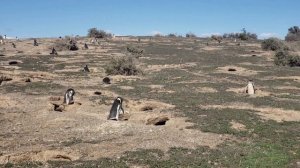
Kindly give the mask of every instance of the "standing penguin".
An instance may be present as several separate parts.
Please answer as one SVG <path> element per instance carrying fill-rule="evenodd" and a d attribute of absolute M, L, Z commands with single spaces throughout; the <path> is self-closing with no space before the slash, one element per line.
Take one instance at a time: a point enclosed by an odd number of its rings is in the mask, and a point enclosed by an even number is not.
<path fill-rule="evenodd" d="M 85 64 L 83 71 L 86 72 L 90 72 L 90 71 L 87 64 L 86 66 Z"/>
<path fill-rule="evenodd" d="M 250 81 L 249 79 L 248 84 L 246 87 L 246 93 L 248 93 L 250 95 L 256 94 L 255 93 L 254 83 L 253 83 L 251 79 Z"/>
<path fill-rule="evenodd" d="M 73 97 L 75 94 L 75 93 L 74 89 L 71 88 L 69 89 L 65 92 L 64 99 L 64 103 L 67 104 L 67 105 L 75 103 L 74 102 Z"/>
<path fill-rule="evenodd" d="M 117 97 L 114 101 L 110 111 L 110 113 L 108 117 L 108 120 L 117 120 L 118 122 L 119 116 L 120 113 L 124 114 L 124 109 L 123 111 L 122 105 L 123 99 L 121 97 Z"/>
<path fill-rule="evenodd" d="M 34 39 L 34 43 L 33 44 L 34 46 L 38 46 L 38 43 L 36 39 Z"/>
<path fill-rule="evenodd" d="M 85 42 L 84 47 L 86 49 L 88 49 L 88 46 Z"/>

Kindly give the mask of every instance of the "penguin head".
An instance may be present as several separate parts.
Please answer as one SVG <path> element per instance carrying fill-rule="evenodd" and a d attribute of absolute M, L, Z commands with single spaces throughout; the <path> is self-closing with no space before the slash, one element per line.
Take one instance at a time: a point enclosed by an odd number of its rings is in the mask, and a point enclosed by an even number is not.
<path fill-rule="evenodd" d="M 123 99 L 121 97 L 117 97 L 116 100 L 119 101 L 120 104 L 122 104 Z"/>
<path fill-rule="evenodd" d="M 70 96 L 74 96 L 75 94 L 75 93 L 74 89 L 71 88 L 67 90 L 67 91 Z"/>

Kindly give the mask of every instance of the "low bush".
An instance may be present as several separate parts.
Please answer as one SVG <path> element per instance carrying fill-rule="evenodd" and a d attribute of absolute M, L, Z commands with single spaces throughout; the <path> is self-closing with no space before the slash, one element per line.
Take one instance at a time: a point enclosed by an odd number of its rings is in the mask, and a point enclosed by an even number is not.
<path fill-rule="evenodd" d="M 232 38 L 236 39 L 245 40 L 257 40 L 257 34 L 253 33 L 247 32 L 245 28 L 243 28 L 241 33 L 227 33 L 223 34 L 223 38 L 225 39 L 228 38 L 232 39 Z"/>
<path fill-rule="evenodd" d="M 297 26 L 292 26 L 294 27 L 290 27 L 288 30 L 288 33 L 286 37 L 285 38 L 286 41 L 300 41 L 300 28 Z"/>
<path fill-rule="evenodd" d="M 281 51 L 276 52 L 274 60 L 274 63 L 279 66 L 288 66 L 292 67 L 296 66 L 300 66 L 300 56 L 296 55 L 293 55 L 291 54 L 287 51 L 285 51 L 281 50 Z"/>
<path fill-rule="evenodd" d="M 133 54 L 143 54 L 144 50 L 133 46 L 127 46 L 127 51 Z"/>
<path fill-rule="evenodd" d="M 92 28 L 88 30 L 88 37 L 99 38 L 105 38 L 112 37 L 112 34 L 108 33 L 103 30 L 99 30 L 96 28 Z"/>
<path fill-rule="evenodd" d="M 49 48 L 52 49 L 54 47 L 56 51 L 61 51 L 68 50 L 75 51 L 79 49 L 77 45 L 76 46 L 76 41 L 72 40 L 57 40 L 54 44 L 54 45 Z"/>
<path fill-rule="evenodd" d="M 300 66 L 300 56 L 296 55 L 290 55 L 288 59 L 288 65 L 292 67 L 296 66 Z"/>
<path fill-rule="evenodd" d="M 214 40 L 218 41 L 220 43 L 222 41 L 223 37 L 219 35 L 213 35 L 210 37 Z"/>
<path fill-rule="evenodd" d="M 278 51 L 280 52 L 276 52 L 274 60 L 274 63 L 277 65 L 286 66 L 288 63 L 287 59 L 288 57 L 288 52 L 284 51 Z"/>
<path fill-rule="evenodd" d="M 178 37 L 177 36 L 177 35 L 173 33 L 171 33 L 166 36 L 172 38 Z"/>
<path fill-rule="evenodd" d="M 194 33 L 190 32 L 186 34 L 186 38 L 196 38 L 197 37 Z"/>
<path fill-rule="evenodd" d="M 278 50 L 289 50 L 288 46 L 282 41 L 280 39 L 274 38 L 268 38 L 270 39 L 263 40 L 263 42 L 261 44 L 262 49 L 265 50 L 277 51 Z"/>
<path fill-rule="evenodd" d="M 115 57 L 106 65 L 105 70 L 106 74 L 109 75 L 124 75 L 128 76 L 137 75 L 141 72 L 137 67 L 133 58 L 131 57 Z"/>

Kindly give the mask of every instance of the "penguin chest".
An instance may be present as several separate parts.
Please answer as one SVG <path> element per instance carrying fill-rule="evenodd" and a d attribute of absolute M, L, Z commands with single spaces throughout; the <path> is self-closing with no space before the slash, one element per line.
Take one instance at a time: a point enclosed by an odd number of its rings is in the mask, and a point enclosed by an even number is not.
<path fill-rule="evenodd" d="M 248 84 L 247 88 L 248 92 L 248 94 L 254 94 L 254 88 L 252 84 Z"/>

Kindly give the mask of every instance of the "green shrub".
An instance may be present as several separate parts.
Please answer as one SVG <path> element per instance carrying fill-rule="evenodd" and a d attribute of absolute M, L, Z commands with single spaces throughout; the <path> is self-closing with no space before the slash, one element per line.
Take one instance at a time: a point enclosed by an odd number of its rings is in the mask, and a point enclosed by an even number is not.
<path fill-rule="evenodd" d="M 291 67 L 298 66 L 300 66 L 300 56 L 296 55 L 292 55 L 287 51 L 281 51 L 283 50 L 276 52 L 275 56 L 274 61 L 275 64 L 281 66 L 287 66 L 287 65 Z"/>
<path fill-rule="evenodd" d="M 177 36 L 177 35 L 173 33 L 171 33 L 166 36 L 172 38 L 178 37 Z"/>
<path fill-rule="evenodd" d="M 54 47 L 56 51 L 61 51 L 68 50 L 75 51 L 79 49 L 77 45 L 75 40 L 63 39 L 65 40 L 57 40 L 54 44 L 54 45 L 49 48 L 52 49 Z"/>
<path fill-rule="evenodd" d="M 277 65 L 286 66 L 288 63 L 288 56 L 289 58 L 288 52 L 284 51 L 278 51 L 280 52 L 276 52 L 274 60 L 274 63 Z"/>
<path fill-rule="evenodd" d="M 257 40 L 257 34 L 253 33 L 247 32 L 245 28 L 243 28 L 241 33 L 227 33 L 223 34 L 222 38 L 223 37 L 224 38 L 228 38 L 232 39 L 232 38 L 236 39 L 245 40 Z"/>
<path fill-rule="evenodd" d="M 88 30 L 88 37 L 99 38 L 105 38 L 112 37 L 112 34 L 108 33 L 103 30 L 99 30 L 95 28 L 92 28 Z"/>
<path fill-rule="evenodd" d="M 134 59 L 131 57 L 114 57 L 105 67 L 105 71 L 107 74 L 108 75 L 124 75 L 128 76 L 137 75 L 141 71 L 136 67 Z"/>
<path fill-rule="evenodd" d="M 142 49 L 136 48 L 138 47 L 131 46 L 127 46 L 127 51 L 133 54 L 143 54 L 144 50 Z"/>
<path fill-rule="evenodd" d="M 296 66 L 300 66 L 300 56 L 296 55 L 290 55 L 288 61 L 289 66 L 293 67 Z"/>
<path fill-rule="evenodd" d="M 298 26 L 294 26 L 288 29 L 288 33 L 286 37 L 285 38 L 286 41 L 300 41 L 300 28 Z"/>
<path fill-rule="evenodd" d="M 194 33 L 190 32 L 186 34 L 186 38 L 196 38 L 197 37 Z"/>
<path fill-rule="evenodd" d="M 261 44 L 262 49 L 265 50 L 270 50 L 274 51 L 283 50 L 289 50 L 289 49 L 284 42 L 277 38 L 271 38 L 264 40 Z"/>
<path fill-rule="evenodd" d="M 219 35 L 213 35 L 210 37 L 214 40 L 218 41 L 220 43 L 222 41 L 223 37 Z"/>

